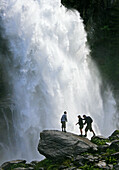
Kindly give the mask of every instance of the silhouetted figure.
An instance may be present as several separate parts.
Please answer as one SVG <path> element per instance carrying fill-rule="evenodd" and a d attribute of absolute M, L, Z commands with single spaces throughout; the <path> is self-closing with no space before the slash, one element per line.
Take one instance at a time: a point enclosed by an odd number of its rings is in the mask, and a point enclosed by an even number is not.
<path fill-rule="evenodd" d="M 84 137 L 88 136 L 87 135 L 87 131 L 90 130 L 93 134 L 94 137 L 95 135 L 95 134 L 92 128 L 92 123 L 93 121 L 91 117 L 89 116 L 83 115 L 84 121 L 85 119 L 84 125 L 87 124 L 86 128 L 85 129 L 85 133 Z"/>
<path fill-rule="evenodd" d="M 67 116 L 67 112 L 65 110 L 64 113 L 61 118 L 62 127 L 62 131 L 66 132 L 66 128 Z"/>
<path fill-rule="evenodd" d="M 79 124 L 79 127 L 81 135 L 80 136 L 84 135 L 83 134 L 82 130 L 84 125 L 83 124 L 83 120 L 79 114 L 78 117 L 78 123 L 77 121 L 76 125 Z"/>

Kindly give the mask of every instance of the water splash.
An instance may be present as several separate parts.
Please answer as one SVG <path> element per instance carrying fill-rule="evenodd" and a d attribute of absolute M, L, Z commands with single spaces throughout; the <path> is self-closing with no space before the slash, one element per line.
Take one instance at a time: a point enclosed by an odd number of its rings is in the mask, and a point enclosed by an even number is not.
<path fill-rule="evenodd" d="M 77 115 L 79 114 L 83 115 L 84 113 L 92 116 L 94 120 L 94 128 L 97 134 L 102 134 L 107 135 L 116 127 L 111 123 L 111 129 L 105 130 L 110 122 L 109 118 L 105 126 L 105 121 L 108 117 L 104 115 L 108 112 L 111 120 L 116 109 L 114 107 L 116 104 L 110 90 L 105 92 L 107 96 L 105 102 L 101 94 L 102 80 L 96 66 L 92 61 L 89 55 L 90 51 L 86 44 L 87 39 L 82 20 L 76 11 L 67 11 L 60 3 L 60 1 L 48 0 L 50 1 L 38 0 L 29 0 L 26 4 L 26 0 L 9 0 L 7 3 L 5 0 L 1 0 L 0 15 L 2 19 L 4 31 L 4 36 L 8 41 L 10 55 L 5 56 L 2 60 L 3 65 L 4 65 L 9 78 L 9 85 L 12 90 L 11 94 L 15 107 L 15 113 L 13 119 L 15 132 L 14 137 L 16 140 L 16 152 L 11 154 L 15 155 L 6 159 L 23 158 L 29 160 L 38 159 L 40 156 L 37 149 L 39 134 L 43 129 L 60 129 L 60 117 L 65 109 L 68 113 L 68 117 L 67 130 L 75 133 L 79 133 L 79 129 L 74 125 L 77 121 Z"/>

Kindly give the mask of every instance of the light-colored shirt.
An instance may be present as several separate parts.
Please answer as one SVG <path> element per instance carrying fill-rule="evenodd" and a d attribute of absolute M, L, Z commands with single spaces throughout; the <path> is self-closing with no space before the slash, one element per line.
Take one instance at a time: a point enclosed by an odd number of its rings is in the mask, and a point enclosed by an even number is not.
<path fill-rule="evenodd" d="M 63 122 L 67 121 L 67 115 L 65 114 L 63 114 L 61 118 L 61 122 Z"/>

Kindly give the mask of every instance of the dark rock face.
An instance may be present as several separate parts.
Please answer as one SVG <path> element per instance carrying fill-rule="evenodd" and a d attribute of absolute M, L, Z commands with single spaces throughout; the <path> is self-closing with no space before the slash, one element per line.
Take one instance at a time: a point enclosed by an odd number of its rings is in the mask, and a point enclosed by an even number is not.
<path fill-rule="evenodd" d="M 47 158 L 52 159 L 57 159 L 57 160 L 66 158 L 70 158 L 80 154 L 84 152 L 86 152 L 90 150 L 94 151 L 97 150 L 97 145 L 96 145 L 91 142 L 86 138 L 82 137 L 80 137 L 77 135 L 70 133 L 66 133 L 54 130 L 44 130 L 40 135 L 40 139 L 38 147 L 38 151 Z"/>
<path fill-rule="evenodd" d="M 107 79 L 115 89 L 115 90 L 119 90 L 119 83 L 118 79 L 119 75 L 119 68 L 117 63 L 119 63 L 119 47 L 118 49 L 119 43 L 119 21 L 119 0 L 61 0 L 62 4 L 69 9 L 75 9 L 79 11 L 81 16 L 83 19 L 88 36 L 88 42 L 90 46 L 91 51 L 91 55 L 98 65 L 103 77 Z M 116 91 L 115 94 L 117 93 Z"/>
<path fill-rule="evenodd" d="M 111 149 L 116 149 L 114 150 L 119 152 L 119 140 L 116 140 L 112 142 L 110 146 Z"/>

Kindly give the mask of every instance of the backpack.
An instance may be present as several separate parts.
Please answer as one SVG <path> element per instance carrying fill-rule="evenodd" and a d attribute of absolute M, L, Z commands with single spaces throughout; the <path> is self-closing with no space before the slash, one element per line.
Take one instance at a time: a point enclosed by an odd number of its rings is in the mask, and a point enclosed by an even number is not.
<path fill-rule="evenodd" d="M 90 116 L 86 117 L 89 119 L 87 121 L 90 123 L 94 122 L 93 121 L 91 117 Z"/>

